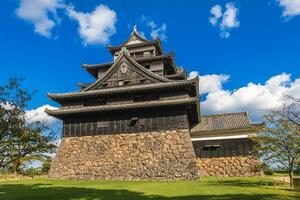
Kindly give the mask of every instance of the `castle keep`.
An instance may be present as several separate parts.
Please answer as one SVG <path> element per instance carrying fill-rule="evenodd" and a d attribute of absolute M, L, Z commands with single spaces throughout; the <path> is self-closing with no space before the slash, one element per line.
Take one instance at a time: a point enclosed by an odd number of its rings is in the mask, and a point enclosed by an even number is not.
<path fill-rule="evenodd" d="M 80 84 L 80 91 L 62 94 L 48 94 L 49 98 L 62 105 L 58 110 L 45 110 L 48 114 L 63 120 L 62 140 L 58 151 L 54 159 L 49 173 L 49 177 L 69 179 L 100 179 L 143 180 L 152 179 L 163 180 L 194 179 L 202 175 L 241 176 L 249 176 L 257 174 L 253 168 L 258 162 L 258 158 L 252 154 L 252 143 L 248 137 L 256 133 L 261 124 L 255 124 L 251 123 L 246 113 L 230 113 L 218 115 L 201 116 L 200 112 L 199 91 L 199 77 L 187 80 L 186 73 L 183 69 L 176 66 L 173 52 L 165 54 L 159 39 L 149 41 L 140 36 L 135 28 L 127 41 L 120 45 L 107 47 L 113 57 L 113 62 L 101 64 L 83 65 L 84 69 L 95 78 L 95 82 L 87 84 Z"/>

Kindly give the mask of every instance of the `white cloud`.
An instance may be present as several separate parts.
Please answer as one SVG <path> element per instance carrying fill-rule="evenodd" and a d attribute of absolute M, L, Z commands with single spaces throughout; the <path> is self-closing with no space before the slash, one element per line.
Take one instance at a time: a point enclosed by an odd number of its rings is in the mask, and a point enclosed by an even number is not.
<path fill-rule="evenodd" d="M 210 75 L 200 76 L 199 88 L 201 94 L 206 94 L 205 99 L 201 103 L 201 112 L 207 114 L 229 112 L 234 112 L 247 111 L 253 119 L 257 120 L 261 120 L 262 115 L 269 109 L 278 107 L 282 104 L 283 100 L 283 94 L 288 94 L 297 98 L 300 98 L 300 78 L 293 81 L 290 74 L 283 73 L 276 76 L 269 78 L 266 82 L 262 84 L 260 83 L 256 84 L 251 82 L 244 86 L 240 88 L 233 90 L 226 90 L 222 88 L 222 84 L 228 80 L 230 76 L 222 75 Z M 192 75 L 196 75 L 194 71 Z"/>
<path fill-rule="evenodd" d="M 152 28 L 150 29 L 156 29 L 157 27 L 157 25 L 153 22 L 155 21 L 151 21 L 146 24 L 150 27 Z"/>
<path fill-rule="evenodd" d="M 228 81 L 230 77 L 229 75 L 222 75 L 224 74 L 218 75 L 215 74 L 211 75 L 199 76 L 199 82 L 202 84 L 199 84 L 199 89 L 200 94 L 205 94 L 214 92 L 219 91 L 222 89 L 222 84 Z M 193 71 L 189 73 L 189 79 L 195 78 L 197 75 L 198 77 L 198 73 L 199 72 Z"/>
<path fill-rule="evenodd" d="M 167 27 L 168 26 L 164 23 L 160 24 L 162 25 L 160 26 L 159 27 L 155 21 L 150 18 L 152 17 L 147 17 L 144 15 L 142 15 L 141 18 L 141 22 L 146 25 L 150 28 L 150 35 L 152 39 L 155 39 L 160 38 L 160 40 L 165 41 L 166 41 L 167 37 L 166 33 Z M 143 35 L 145 36 L 144 32 Z"/>
<path fill-rule="evenodd" d="M 219 5 L 218 4 L 212 7 L 210 12 L 212 15 L 209 19 L 210 23 L 214 26 L 217 26 L 220 30 L 221 31 L 220 36 L 224 38 L 228 38 L 230 35 L 230 31 L 232 28 L 236 28 L 239 27 L 240 23 L 237 18 L 239 11 L 235 6 L 233 3 L 226 3 L 225 7 L 226 9 L 224 13 L 222 13 L 222 7 Z"/>
<path fill-rule="evenodd" d="M 140 36 L 143 36 L 141 37 L 146 38 L 145 33 L 143 32 L 139 32 Z"/>
<path fill-rule="evenodd" d="M 283 9 L 283 11 L 282 16 L 287 17 L 292 17 L 300 14 L 300 0 L 277 0 L 279 4 Z"/>
<path fill-rule="evenodd" d="M 209 18 L 210 21 L 213 26 L 215 26 L 220 18 L 221 18 L 223 14 L 222 15 L 222 10 L 221 6 L 217 4 L 218 5 L 216 5 L 212 7 L 210 12 L 213 16 Z"/>
<path fill-rule="evenodd" d="M 116 32 L 115 24 L 117 20 L 117 16 L 115 11 L 111 10 L 105 5 L 100 5 L 96 7 L 94 11 L 90 13 L 86 13 L 80 12 L 75 10 L 73 6 L 65 4 L 63 0 L 20 0 L 20 4 L 16 11 L 17 16 L 22 19 L 34 25 L 35 32 L 41 35 L 46 37 L 51 38 L 54 27 L 62 20 L 58 18 L 57 14 L 58 10 L 66 11 L 65 13 L 72 19 L 77 21 L 79 25 L 78 31 L 85 45 L 90 44 L 104 44 L 108 43 L 110 36 Z"/>
<path fill-rule="evenodd" d="M 52 35 L 52 30 L 59 21 L 59 20 L 57 16 L 57 10 L 64 7 L 60 0 L 20 0 L 20 4 L 16 11 L 17 16 L 24 20 L 25 20 L 33 24 L 35 32 L 43 36 L 50 38 Z"/>
<path fill-rule="evenodd" d="M 151 35 L 152 39 L 156 39 L 159 38 L 163 41 L 166 41 L 167 37 L 165 33 L 167 28 L 166 24 L 164 22 L 161 26 L 155 29 L 152 29 L 151 31 Z"/>
<path fill-rule="evenodd" d="M 159 38 L 163 41 L 166 41 L 167 37 L 166 35 L 166 31 L 167 27 L 165 23 L 161 23 L 163 24 L 159 27 L 155 22 L 151 20 L 147 24 L 147 26 L 149 26 L 151 30 L 150 34 L 152 39 L 156 39 Z M 142 20 L 147 20 L 148 22 L 147 18 L 146 18 L 142 16 Z"/>
<path fill-rule="evenodd" d="M 98 5 L 93 12 L 89 13 L 85 13 L 76 11 L 73 6 L 67 6 L 67 13 L 70 18 L 77 21 L 79 25 L 78 30 L 81 38 L 82 38 L 85 45 L 92 44 L 105 44 L 109 42 L 110 36 L 116 32 L 115 24 L 117 20 L 117 16 L 115 11 L 111 10 L 105 5 Z"/>
<path fill-rule="evenodd" d="M 53 110 L 58 108 L 48 105 L 44 105 L 40 107 L 38 107 L 38 108 L 26 111 L 26 117 L 29 122 L 39 121 L 40 122 L 44 123 L 49 127 L 55 129 L 53 130 L 57 129 L 61 122 L 57 119 L 46 114 L 45 112 L 45 108 Z"/>

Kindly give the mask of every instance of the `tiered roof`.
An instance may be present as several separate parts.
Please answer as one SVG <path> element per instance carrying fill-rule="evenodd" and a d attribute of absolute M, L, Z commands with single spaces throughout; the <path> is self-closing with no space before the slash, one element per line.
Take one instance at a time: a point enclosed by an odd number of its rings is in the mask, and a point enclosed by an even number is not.
<path fill-rule="evenodd" d="M 93 96 L 98 96 L 96 97 L 114 94 L 118 94 L 133 93 L 144 91 L 148 92 L 153 91 L 163 90 L 173 88 L 178 88 L 182 87 L 183 88 L 189 86 L 195 86 L 195 92 L 198 91 L 199 78 L 195 77 L 194 79 L 187 80 L 181 81 L 183 80 L 177 81 L 163 82 L 146 84 L 140 85 L 133 85 L 124 87 L 102 88 L 104 89 L 85 91 L 81 91 L 66 93 L 55 94 L 53 93 L 48 93 L 47 95 L 50 99 L 58 102 L 61 103 L 66 100 L 76 99 L 81 98 L 87 98 Z M 197 92 L 193 95 L 197 96 Z"/>
<path fill-rule="evenodd" d="M 114 104 L 97 105 L 89 106 L 64 106 L 56 110 L 46 110 L 47 113 L 58 118 L 63 118 L 64 116 L 91 113 L 96 113 L 117 110 L 147 109 L 151 108 L 175 106 L 188 106 L 192 122 L 196 123 L 200 121 L 199 116 L 200 116 L 199 95 L 198 91 L 199 79 L 198 77 L 190 80 L 186 80 L 186 73 L 182 72 L 178 73 L 176 67 L 174 60 L 174 53 L 172 52 L 164 56 L 159 40 L 149 41 L 143 38 L 137 33 L 135 28 L 128 40 L 121 45 L 116 47 L 108 47 L 113 51 L 119 50 L 117 58 L 112 62 L 102 64 L 86 65 L 88 64 L 81 65 L 97 79 L 94 83 L 86 84 L 79 84 L 82 90 L 74 92 L 58 94 L 47 93 L 49 98 L 61 104 L 64 104 L 64 102 L 79 101 L 90 98 L 105 97 L 116 94 L 124 94 L 147 93 L 155 91 L 166 91 L 171 89 L 186 88 L 193 88 L 188 90 L 191 93 L 192 97 L 182 97 L 175 99 L 164 99 L 152 100 L 144 102 L 131 102 L 123 103 L 118 105 Z M 104 83 L 121 67 L 124 62 L 132 69 L 143 77 L 151 81 L 149 83 L 105 88 L 100 87 Z M 151 45 L 155 44 L 159 55 L 137 58 L 132 58 L 129 53 L 128 49 L 142 45 Z M 142 64 L 159 60 L 163 60 L 165 64 L 171 69 L 171 74 L 163 76 L 157 74 L 145 68 Z M 98 78 L 98 70 L 105 68 L 104 73 Z"/>
<path fill-rule="evenodd" d="M 95 88 L 95 87 L 103 82 L 114 72 L 115 68 L 119 67 L 118 65 L 125 60 L 132 64 L 133 67 L 137 70 L 144 74 L 147 77 L 151 79 L 155 82 L 168 82 L 173 81 L 162 76 L 156 74 L 146 69 L 132 58 L 130 56 L 127 50 L 127 49 L 124 48 L 120 53 L 120 54 L 111 67 L 106 71 L 104 75 L 96 80 L 96 82 L 85 88 L 83 91 L 87 91 Z"/>
<path fill-rule="evenodd" d="M 159 55 L 163 55 L 164 53 L 161 43 L 160 39 L 150 40 L 152 41 L 147 40 L 140 35 L 137 31 L 136 26 L 135 26 L 133 31 L 130 36 L 123 44 L 116 46 L 109 46 L 107 47 L 109 51 L 113 54 L 115 54 L 116 51 L 120 51 L 122 48 L 122 47 L 126 46 L 127 49 L 139 48 L 141 47 L 152 46 L 154 45 Z"/>
<path fill-rule="evenodd" d="M 174 52 L 164 55 L 162 47 L 159 39 L 151 41 L 147 40 L 140 35 L 135 27 L 129 38 L 123 44 L 114 47 L 110 46 L 108 48 L 111 53 L 115 55 L 116 51 L 119 51 L 115 60 L 111 62 L 100 64 L 83 64 L 82 67 L 96 78 L 96 82 L 87 84 L 83 83 L 79 84 L 82 90 L 74 92 L 58 94 L 47 93 L 49 98 L 59 103 L 69 102 L 74 100 L 79 101 L 95 97 L 106 97 L 111 95 L 132 94 L 145 92 L 145 93 L 182 88 L 189 88 L 192 97 L 183 97 L 175 99 L 164 99 L 152 100 L 144 102 L 128 102 L 120 104 L 111 104 L 92 106 L 65 106 L 56 110 L 50 110 L 46 109 L 46 113 L 59 118 L 69 115 L 108 112 L 108 111 L 158 108 L 172 106 L 187 106 L 190 120 L 195 126 L 190 129 L 192 137 L 196 137 L 207 134 L 222 133 L 236 133 L 244 131 L 251 131 L 255 132 L 263 127 L 264 123 L 252 123 L 249 118 L 246 112 L 218 114 L 216 115 L 204 115 L 200 116 L 199 83 L 199 77 L 193 79 L 187 80 L 186 76 L 186 72 L 177 70 L 174 58 Z M 106 81 L 123 62 L 126 62 L 144 77 L 152 81 L 146 84 L 140 84 L 106 88 L 100 88 L 99 85 Z M 161 76 L 154 73 L 142 66 L 143 63 L 147 63 L 161 59 L 172 73 Z M 159 55 L 136 58 L 131 57 L 128 50 L 139 47 L 149 46 L 154 45 Z M 98 78 L 99 70 L 106 71 Z"/>
<path fill-rule="evenodd" d="M 177 105 L 181 106 L 184 105 L 192 105 L 198 103 L 198 97 L 189 97 L 187 98 L 180 99 L 164 100 L 150 101 L 144 102 L 126 103 L 121 104 L 103 105 L 99 106 L 81 107 L 75 107 L 66 109 L 62 109 L 52 110 L 46 109 L 46 112 L 52 116 L 61 117 L 65 115 L 74 114 L 94 113 L 99 112 L 103 112 L 115 110 L 126 110 L 135 109 L 133 110 L 140 109 L 147 109 L 155 107 L 165 107 Z"/>
<path fill-rule="evenodd" d="M 175 75 L 177 70 L 174 58 L 174 53 L 173 51 L 169 53 L 164 55 L 152 56 L 137 58 L 133 59 L 138 63 L 141 64 L 148 62 L 153 61 L 163 60 L 166 65 L 170 67 L 170 68 Z M 82 64 L 82 67 L 94 77 L 97 78 L 99 69 L 105 68 L 107 69 L 111 67 L 115 62 L 106 62 L 108 63 L 96 64 Z"/>

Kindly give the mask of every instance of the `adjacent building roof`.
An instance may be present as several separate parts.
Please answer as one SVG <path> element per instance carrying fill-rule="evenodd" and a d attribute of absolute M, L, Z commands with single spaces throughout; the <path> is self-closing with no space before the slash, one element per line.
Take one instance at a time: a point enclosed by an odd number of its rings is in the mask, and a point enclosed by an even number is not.
<path fill-rule="evenodd" d="M 202 133 L 215 132 L 232 130 L 253 129 L 253 130 L 261 128 L 264 124 L 262 123 L 252 123 L 249 118 L 246 112 L 239 112 L 237 113 L 230 113 L 211 115 L 203 115 L 199 118 L 201 118 L 201 122 L 199 123 L 191 129 L 191 133 Z"/>

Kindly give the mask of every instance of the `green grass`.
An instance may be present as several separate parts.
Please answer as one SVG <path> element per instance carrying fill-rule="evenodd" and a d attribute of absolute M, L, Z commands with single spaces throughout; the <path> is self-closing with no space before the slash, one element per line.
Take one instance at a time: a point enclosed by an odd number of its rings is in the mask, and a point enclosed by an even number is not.
<path fill-rule="evenodd" d="M 153 182 L 148 181 L 144 182 L 112 181 L 89 181 L 83 180 L 75 181 L 69 181 L 46 179 L 40 179 L 24 180 L 4 182 L 0 182 L 0 199 L 3 200 L 159 200 L 198 200 L 202 199 L 209 200 L 277 200 L 293 200 L 300 199 L 300 192 L 297 192 L 282 188 L 276 190 L 273 186 L 265 187 L 260 187 L 260 178 L 205 178 L 200 181 Z"/>

